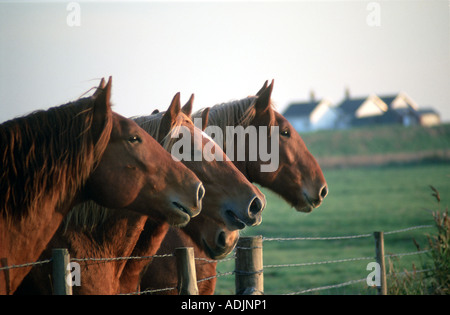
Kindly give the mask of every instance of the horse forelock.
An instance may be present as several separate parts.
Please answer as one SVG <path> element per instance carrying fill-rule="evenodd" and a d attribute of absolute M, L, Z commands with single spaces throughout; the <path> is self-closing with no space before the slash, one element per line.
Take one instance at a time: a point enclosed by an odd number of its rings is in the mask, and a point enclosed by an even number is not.
<path fill-rule="evenodd" d="M 108 143 L 112 127 L 112 115 L 107 115 L 103 130 L 95 144 L 89 131 L 93 124 L 94 104 L 93 98 L 84 98 L 73 102 L 46 110 L 37 111 L 29 115 L 8 121 L 0 125 L 1 151 L 0 159 L 2 172 L 0 176 L 0 214 L 12 220 L 34 213 L 33 209 L 38 208 L 44 200 L 53 200 L 57 207 L 70 198 L 74 198 L 76 193 L 83 185 L 94 168 L 98 163 Z"/>

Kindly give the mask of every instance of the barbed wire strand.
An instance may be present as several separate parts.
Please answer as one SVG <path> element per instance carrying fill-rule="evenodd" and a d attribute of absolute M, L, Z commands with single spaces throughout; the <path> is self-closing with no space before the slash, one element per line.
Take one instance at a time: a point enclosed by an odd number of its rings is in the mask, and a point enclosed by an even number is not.
<path fill-rule="evenodd" d="M 315 262 L 300 263 L 292 264 L 287 264 L 269 265 L 265 265 L 262 267 L 267 268 L 271 268 L 292 267 L 297 267 L 306 266 L 317 265 L 335 263 L 347 262 L 356 261 L 367 260 L 371 260 L 376 259 L 373 257 L 360 257 L 356 258 L 352 258 L 336 260 L 323 261 Z"/>
<path fill-rule="evenodd" d="M 307 293 L 317 291 L 329 289 L 339 288 L 342 287 L 357 283 L 361 282 L 366 281 L 366 278 L 361 279 L 353 280 L 338 284 L 332 285 L 323 286 L 315 288 L 312 288 L 300 291 L 288 293 L 282 295 L 295 295 Z"/>
<path fill-rule="evenodd" d="M 138 295 L 154 293 L 166 291 L 174 290 L 178 289 L 175 287 L 172 287 L 168 288 L 156 289 L 152 289 L 146 290 L 133 292 L 127 293 L 117 294 L 120 295 Z"/>
<path fill-rule="evenodd" d="M 389 254 L 385 255 L 385 257 L 398 257 L 414 255 L 422 254 L 427 253 L 433 251 L 431 250 L 421 250 L 423 251 L 411 252 L 405 253 Z"/>
<path fill-rule="evenodd" d="M 335 263 L 348 262 L 366 260 L 372 260 L 376 258 L 374 257 L 358 257 L 356 258 L 349 258 L 336 260 L 332 260 L 315 262 L 298 263 L 288 264 L 266 265 L 262 266 L 265 268 L 272 268 L 293 267 L 297 267 L 306 266 L 317 265 Z M 430 250 L 425 250 L 421 251 L 404 253 L 390 254 L 384 256 L 386 257 L 400 257 L 414 255 L 422 254 L 432 251 Z"/>
<path fill-rule="evenodd" d="M 216 275 L 215 275 L 197 280 L 197 284 L 198 283 L 205 281 L 210 280 L 212 279 L 221 277 L 235 274 L 234 270 L 229 272 L 217 272 Z"/>
<path fill-rule="evenodd" d="M 173 254 L 165 254 L 163 255 L 142 256 L 126 256 L 122 257 L 102 258 L 70 258 L 71 262 L 80 262 L 91 261 L 108 262 L 126 260 L 143 260 L 155 258 L 161 258 L 172 257 L 175 255 Z"/>
<path fill-rule="evenodd" d="M 367 281 L 367 277 L 362 279 L 352 280 L 342 283 L 331 285 L 324 286 L 313 288 L 307 289 L 300 291 L 283 294 L 284 295 L 296 295 L 301 294 L 318 291 L 322 290 L 333 289 L 342 287 L 354 284 L 361 282 Z M 394 274 L 396 275 L 401 275 L 414 274 L 426 272 L 434 270 L 435 269 L 425 269 L 423 270 L 419 270 L 407 271 L 399 273 Z M 387 277 L 395 275 L 391 273 L 386 275 Z"/>
<path fill-rule="evenodd" d="M 203 261 L 209 263 L 217 263 L 224 262 L 237 259 L 236 258 L 236 253 L 234 252 L 230 257 L 218 260 L 210 259 L 199 257 L 195 257 L 194 260 L 199 261 Z"/>
<path fill-rule="evenodd" d="M 263 241 L 286 241 L 309 240 L 340 240 L 353 239 L 373 237 L 373 233 L 369 233 L 365 234 L 354 235 L 342 236 L 319 237 L 294 237 L 288 238 L 276 237 L 278 238 L 263 237 Z M 433 227 L 433 225 L 419 225 L 421 226 L 416 226 L 392 231 L 384 232 L 384 235 L 388 235 L 393 234 L 400 233 L 417 229 L 428 228 Z"/>
<path fill-rule="evenodd" d="M 418 225 L 420 226 L 416 226 L 392 231 L 384 232 L 384 235 L 388 235 L 393 234 L 400 233 L 417 229 L 428 228 L 435 227 L 432 225 Z"/>
<path fill-rule="evenodd" d="M 53 260 L 52 259 L 48 259 L 46 260 L 45 260 L 34 262 L 22 264 L 16 265 L 12 265 L 8 266 L 0 267 L 0 271 L 12 269 L 17 268 L 31 267 L 33 266 L 45 264 L 49 263 Z"/>

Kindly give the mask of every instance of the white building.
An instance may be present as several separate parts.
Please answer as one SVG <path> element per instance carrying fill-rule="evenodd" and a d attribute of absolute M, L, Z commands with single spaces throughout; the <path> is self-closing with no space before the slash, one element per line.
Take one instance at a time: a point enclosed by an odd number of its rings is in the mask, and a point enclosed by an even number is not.
<path fill-rule="evenodd" d="M 308 102 L 290 104 L 283 114 L 283 115 L 293 126 L 298 132 L 308 132 L 325 129 L 334 129 L 337 117 L 337 113 L 333 110 L 331 101 L 325 99 L 318 101 L 315 100 L 313 93 L 311 93 L 311 100 Z"/>
<path fill-rule="evenodd" d="M 283 114 L 291 123 L 298 132 L 307 132 L 326 129 L 344 129 L 359 126 L 379 125 L 388 124 L 398 124 L 406 126 L 415 125 L 432 126 L 440 124 L 440 117 L 438 113 L 432 109 L 419 109 L 418 105 L 404 92 L 392 95 L 378 96 L 374 94 L 365 97 L 355 98 L 351 98 L 348 88 L 345 93 L 345 98 L 341 103 L 334 107 L 330 101 L 326 99 L 317 102 L 312 91 L 310 102 L 296 103 L 290 104 Z"/>

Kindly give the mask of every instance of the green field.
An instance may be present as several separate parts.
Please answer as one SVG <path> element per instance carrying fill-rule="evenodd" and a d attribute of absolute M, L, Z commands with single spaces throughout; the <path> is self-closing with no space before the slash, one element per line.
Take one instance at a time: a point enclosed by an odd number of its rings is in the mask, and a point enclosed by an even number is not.
<path fill-rule="evenodd" d="M 318 158 L 356 156 L 361 156 L 377 154 L 396 153 L 407 153 L 438 150 L 448 150 L 450 147 L 450 124 L 444 124 L 429 128 L 420 126 L 412 126 L 406 127 L 398 125 L 377 126 L 373 127 L 357 128 L 345 130 L 327 130 L 303 134 L 301 135 L 311 153 Z"/>
<path fill-rule="evenodd" d="M 242 235 L 262 235 L 266 237 L 283 237 L 336 236 L 366 234 L 376 231 L 391 231 L 419 225 L 434 224 L 430 210 L 437 210 L 439 206 L 431 193 L 430 185 L 435 186 L 441 193 L 441 210 L 450 204 L 450 163 L 436 163 L 404 166 L 393 166 L 324 170 L 330 191 L 322 206 L 309 214 L 298 213 L 279 197 L 266 189 L 262 189 L 267 198 L 267 206 L 264 212 L 262 225 L 244 230 Z M 370 260 L 316 265 L 310 266 L 275 268 L 264 268 L 265 294 L 281 294 L 300 291 L 306 289 L 341 283 L 352 280 L 366 278 L 370 271 L 366 271 L 366 267 Z M 349 240 L 264 242 L 264 265 L 292 264 L 374 256 L 375 249 L 373 237 Z M 385 248 L 386 254 L 413 252 L 417 250 L 412 241 L 413 236 L 422 246 L 426 246 L 425 234 L 434 232 L 433 227 L 385 236 Z M 367 287 L 365 283 L 352 285 L 341 288 L 318 291 L 311 294 L 374 294 L 375 290 Z M 415 255 L 400 258 L 396 263 L 397 270 L 412 269 L 412 261 L 420 270 L 422 261 L 427 259 L 427 255 Z M 234 275 L 218 278 L 216 294 L 234 294 Z M 218 272 L 226 272 L 234 269 L 234 261 L 218 263 Z"/>

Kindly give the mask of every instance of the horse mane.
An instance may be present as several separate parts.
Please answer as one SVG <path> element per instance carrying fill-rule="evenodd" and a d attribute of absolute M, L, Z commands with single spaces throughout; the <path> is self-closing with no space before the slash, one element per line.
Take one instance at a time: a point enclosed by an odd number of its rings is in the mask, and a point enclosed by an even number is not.
<path fill-rule="evenodd" d="M 101 228 L 102 226 L 113 213 L 110 209 L 99 205 L 93 201 L 88 201 L 74 207 L 63 220 L 63 228 L 65 233 L 70 228 L 76 228 L 87 232 L 91 232 L 96 228 Z M 138 116 L 130 118 L 137 123 L 137 124 L 154 138 L 157 139 L 159 135 L 160 124 L 164 112 L 159 113 L 147 116 Z M 188 116 L 180 112 L 177 117 L 176 121 L 168 134 L 164 137 L 162 145 L 167 152 L 178 139 L 170 137 L 177 134 L 184 120 L 192 121 Z"/>
<path fill-rule="evenodd" d="M 76 228 L 84 231 L 88 231 L 92 232 L 96 226 L 100 226 L 105 223 L 107 219 L 110 212 L 108 208 L 101 206 L 93 201 L 89 200 L 72 208 L 70 212 L 66 215 L 63 221 L 62 225 L 64 233 L 70 228 Z"/>
<path fill-rule="evenodd" d="M 86 97 L 70 103 L 45 110 L 40 110 L 23 117 L 16 118 L 0 124 L 0 192 L 0 214 L 8 220 L 19 219 L 27 215 L 33 215 L 35 209 L 41 206 L 44 200 L 55 200 L 58 207 L 69 198 L 74 198 L 77 192 L 98 164 L 109 141 L 113 123 L 111 115 L 107 115 L 105 122 L 98 139 L 95 144 L 90 130 L 94 121 L 95 97 Z"/>
<path fill-rule="evenodd" d="M 135 121 L 137 124 L 154 138 L 159 140 L 159 132 L 162 118 L 165 112 L 160 112 L 155 114 L 147 116 L 138 116 L 130 118 Z M 171 128 L 169 132 L 163 139 L 161 142 L 162 147 L 167 151 L 169 151 L 173 145 L 178 139 L 179 131 L 184 121 L 192 122 L 191 118 L 183 113 L 184 112 L 179 112 L 174 123 Z"/>
<path fill-rule="evenodd" d="M 218 126 L 223 131 L 223 146 L 225 146 L 227 133 L 225 131 L 227 126 L 241 126 L 244 128 L 249 127 L 256 116 L 256 110 L 255 106 L 258 96 L 250 96 L 239 100 L 233 100 L 229 102 L 217 104 L 210 108 L 208 119 L 208 126 Z M 275 115 L 272 114 L 275 106 L 272 101 L 269 106 L 271 111 L 270 114 L 270 119 L 268 125 L 270 127 L 275 125 Z M 192 114 L 192 118 L 201 118 L 204 109 L 200 109 L 200 110 Z"/>

